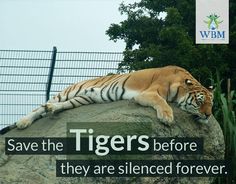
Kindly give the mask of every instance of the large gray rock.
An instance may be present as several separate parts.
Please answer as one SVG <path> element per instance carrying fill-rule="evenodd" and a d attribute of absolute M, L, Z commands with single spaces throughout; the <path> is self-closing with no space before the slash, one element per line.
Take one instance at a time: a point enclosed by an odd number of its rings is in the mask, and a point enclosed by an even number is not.
<path fill-rule="evenodd" d="M 56 115 L 50 116 L 37 121 L 31 126 L 24 130 L 19 130 L 15 129 L 0 137 L 0 184 L 11 184 L 16 183 L 31 184 L 47 184 L 56 183 L 60 184 L 69 183 L 122 183 L 154 183 L 158 184 L 173 183 L 177 184 L 178 183 L 205 184 L 213 182 L 214 178 L 207 177 L 201 178 L 163 178 L 159 177 L 121 178 L 57 178 L 55 175 L 55 159 L 64 159 L 66 156 L 44 155 L 5 155 L 4 152 L 5 137 L 66 137 L 66 122 L 115 122 L 133 122 L 132 127 L 125 127 L 125 125 L 120 125 L 122 128 L 118 131 L 125 131 L 134 130 L 137 132 L 141 132 L 146 129 L 152 135 L 159 137 L 204 137 L 204 155 L 190 155 L 186 156 L 170 155 L 155 155 L 154 159 L 168 159 L 172 160 L 185 159 L 224 159 L 224 141 L 222 132 L 219 125 L 213 116 L 208 124 L 200 124 L 193 121 L 192 116 L 172 105 L 173 110 L 176 123 L 173 126 L 169 127 L 163 124 L 156 119 L 156 112 L 151 108 L 138 105 L 130 101 L 119 101 L 114 103 L 104 104 L 97 104 L 85 106 L 71 110 L 65 111 Z M 100 127 L 105 131 L 107 127 Z"/>

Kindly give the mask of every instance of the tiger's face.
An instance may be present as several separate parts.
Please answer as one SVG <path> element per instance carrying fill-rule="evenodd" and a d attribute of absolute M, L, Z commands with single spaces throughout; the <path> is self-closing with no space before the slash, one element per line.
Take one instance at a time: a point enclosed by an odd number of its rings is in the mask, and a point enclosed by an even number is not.
<path fill-rule="evenodd" d="M 199 84 L 198 82 L 193 81 L 189 79 L 186 79 L 185 82 L 185 88 L 186 94 L 183 96 L 178 104 L 180 107 L 182 109 L 193 114 L 196 118 L 196 120 L 202 123 L 207 123 L 212 113 L 213 99 L 212 86 L 209 87 L 209 89 L 207 89 Z"/>

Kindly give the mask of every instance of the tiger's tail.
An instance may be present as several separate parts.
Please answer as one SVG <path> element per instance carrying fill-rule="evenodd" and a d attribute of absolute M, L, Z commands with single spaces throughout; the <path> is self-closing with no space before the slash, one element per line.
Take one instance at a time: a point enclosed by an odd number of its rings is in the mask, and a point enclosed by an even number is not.
<path fill-rule="evenodd" d="M 16 123 L 13 124 L 8 126 L 0 130 L 0 135 L 4 135 L 5 134 L 11 130 L 17 127 L 16 124 Z"/>

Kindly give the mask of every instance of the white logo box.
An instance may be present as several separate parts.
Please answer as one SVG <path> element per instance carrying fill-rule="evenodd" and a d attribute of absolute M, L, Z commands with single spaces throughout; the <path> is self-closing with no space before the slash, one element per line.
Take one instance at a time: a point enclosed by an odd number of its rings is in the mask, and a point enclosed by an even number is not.
<path fill-rule="evenodd" d="M 229 42 L 229 0 L 196 0 L 196 44 L 228 44 Z"/>

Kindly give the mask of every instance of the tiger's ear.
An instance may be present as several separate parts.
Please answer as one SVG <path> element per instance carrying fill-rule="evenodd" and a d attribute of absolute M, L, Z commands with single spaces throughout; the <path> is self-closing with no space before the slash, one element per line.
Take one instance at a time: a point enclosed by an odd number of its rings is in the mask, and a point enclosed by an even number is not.
<path fill-rule="evenodd" d="M 194 84 L 192 82 L 190 79 L 189 79 L 185 79 L 185 84 L 189 86 Z"/>
<path fill-rule="evenodd" d="M 214 87 L 212 85 L 207 88 L 209 90 L 207 91 L 213 92 L 214 91 Z"/>

